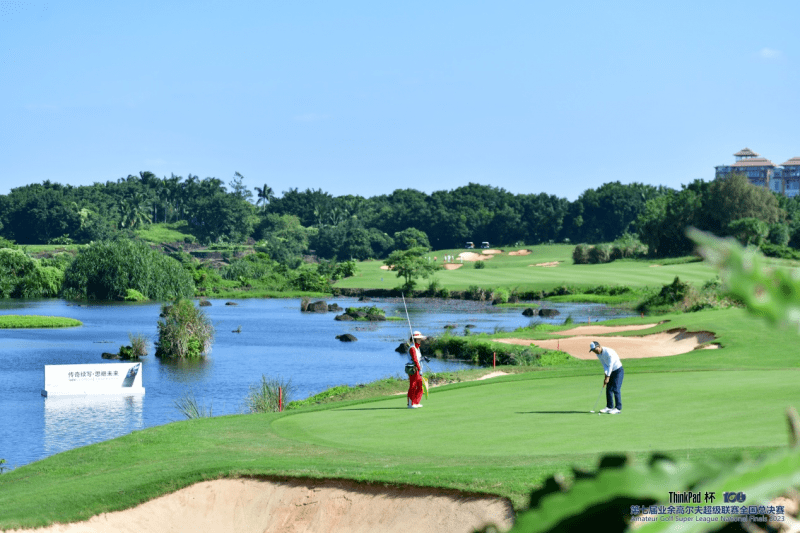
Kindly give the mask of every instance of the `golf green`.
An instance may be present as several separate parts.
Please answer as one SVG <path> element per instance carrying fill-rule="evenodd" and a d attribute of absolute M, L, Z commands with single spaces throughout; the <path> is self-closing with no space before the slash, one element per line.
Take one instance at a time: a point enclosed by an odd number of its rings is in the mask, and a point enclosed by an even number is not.
<path fill-rule="evenodd" d="M 573 377 L 505 381 L 501 378 L 487 386 L 433 389 L 422 409 L 407 409 L 405 396 L 322 411 L 296 414 L 275 420 L 271 429 L 284 438 L 338 448 L 391 455 L 419 453 L 448 456 L 519 456 L 631 451 L 660 451 L 696 448 L 771 446 L 785 444 L 787 440 L 785 410 L 787 406 L 800 404 L 799 371 L 735 371 L 626 374 L 623 385 L 623 412 L 618 415 L 589 414 L 603 384 L 601 371 L 596 377 Z M 604 407 L 604 391 L 596 408 Z"/>

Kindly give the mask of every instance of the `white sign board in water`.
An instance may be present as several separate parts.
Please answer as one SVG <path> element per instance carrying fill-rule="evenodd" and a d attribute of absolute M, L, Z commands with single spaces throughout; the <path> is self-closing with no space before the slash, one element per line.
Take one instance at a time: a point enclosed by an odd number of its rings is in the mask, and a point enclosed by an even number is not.
<path fill-rule="evenodd" d="M 45 384 L 41 396 L 70 395 L 121 394 L 144 394 L 145 390 L 142 385 L 142 363 L 122 363 L 120 364 L 87 364 L 65 365 L 45 365 Z"/>

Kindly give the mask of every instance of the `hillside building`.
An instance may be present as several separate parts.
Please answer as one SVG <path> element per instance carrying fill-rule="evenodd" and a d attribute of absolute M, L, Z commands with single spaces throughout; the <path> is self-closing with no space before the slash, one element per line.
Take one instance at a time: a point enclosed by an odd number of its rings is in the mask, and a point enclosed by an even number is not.
<path fill-rule="evenodd" d="M 734 154 L 736 161 L 733 165 L 724 165 L 715 167 L 717 177 L 724 177 L 734 173 L 743 173 L 753 185 L 766 187 L 775 192 L 789 197 L 800 196 L 800 157 L 794 157 L 778 166 L 748 148 L 746 148 Z"/>

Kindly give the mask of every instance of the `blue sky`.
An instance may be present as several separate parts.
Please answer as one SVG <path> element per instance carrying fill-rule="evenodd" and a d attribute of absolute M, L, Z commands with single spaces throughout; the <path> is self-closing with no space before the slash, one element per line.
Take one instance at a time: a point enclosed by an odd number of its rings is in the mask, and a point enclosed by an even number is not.
<path fill-rule="evenodd" d="M 734 162 L 733 153 L 747 146 L 778 164 L 800 154 L 800 41 L 797 37 L 800 3 L 793 1 L 552 2 L 522 1 L 420 1 L 394 2 L 314 0 L 77 2 L 0 0 L 0 195 L 22 185 L 50 180 L 75 186 L 110 181 L 148 169 L 159 176 L 215 176 L 228 184 L 237 170 L 250 188 L 266 183 L 279 193 L 293 187 L 369 197 L 399 189 L 449 190 L 472 182 L 501 187 L 513 193 L 547 193 L 574 200 L 585 190 L 613 180 L 676 187 L 698 178 L 712 180 L 715 166 Z"/>

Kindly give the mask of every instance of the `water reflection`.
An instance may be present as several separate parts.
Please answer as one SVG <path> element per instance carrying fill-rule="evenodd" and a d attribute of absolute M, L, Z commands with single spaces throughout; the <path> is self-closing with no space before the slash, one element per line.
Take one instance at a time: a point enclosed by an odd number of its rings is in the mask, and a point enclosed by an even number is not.
<path fill-rule="evenodd" d="M 197 359 L 172 359 L 166 358 L 159 361 L 160 367 L 160 373 L 167 379 L 173 382 L 188 385 L 192 385 L 198 383 L 203 383 L 210 375 L 213 369 L 213 361 L 211 358 Z"/>
<path fill-rule="evenodd" d="M 69 396 L 49 397 L 44 400 L 44 452 L 48 455 L 97 442 L 114 438 L 144 427 L 142 395 L 123 396 L 113 395 L 101 395 L 97 396 Z"/>

